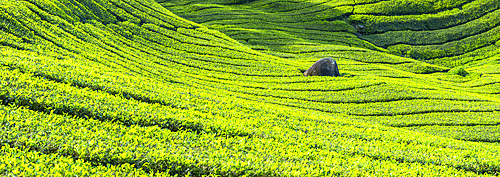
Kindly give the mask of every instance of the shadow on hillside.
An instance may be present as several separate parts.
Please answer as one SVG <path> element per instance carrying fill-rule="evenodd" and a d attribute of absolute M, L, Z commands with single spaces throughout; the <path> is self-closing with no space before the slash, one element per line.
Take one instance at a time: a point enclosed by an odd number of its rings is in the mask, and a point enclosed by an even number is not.
<path fill-rule="evenodd" d="M 306 2 L 298 0 L 267 2 L 266 1 L 240 0 L 234 1 L 226 0 L 210 5 L 203 1 L 198 1 L 187 4 L 179 4 L 173 8 L 165 7 L 174 13 L 187 19 L 219 31 L 247 46 L 258 51 L 290 60 L 296 61 L 300 63 L 297 67 L 297 72 L 304 73 L 311 65 L 303 63 L 302 58 L 312 58 L 316 61 L 322 58 L 329 57 L 338 52 L 349 52 L 351 49 L 342 46 L 364 48 L 377 50 L 373 46 L 356 36 L 358 32 L 354 26 L 348 23 L 349 18 L 353 10 L 352 4 L 346 3 L 342 4 L 334 2 L 320 3 Z M 170 7 L 177 2 L 169 1 Z M 339 65 L 342 72 L 342 66 Z"/>
<path fill-rule="evenodd" d="M 350 46 L 359 46 L 363 41 L 356 37 L 357 30 L 347 21 L 353 10 L 352 4 L 346 3 L 342 3 L 332 4 L 335 2 L 319 3 L 305 2 L 300 0 L 280 1 L 273 2 L 249 0 L 226 0 L 210 5 L 203 1 L 196 2 L 192 2 L 186 5 L 181 3 L 175 8 L 165 7 L 177 15 L 220 31 L 237 40 L 245 44 L 265 47 L 266 49 L 281 45 L 290 45 L 294 44 L 301 45 L 314 43 L 321 44 L 332 44 Z M 175 1 L 168 1 L 169 4 L 175 4 Z"/>

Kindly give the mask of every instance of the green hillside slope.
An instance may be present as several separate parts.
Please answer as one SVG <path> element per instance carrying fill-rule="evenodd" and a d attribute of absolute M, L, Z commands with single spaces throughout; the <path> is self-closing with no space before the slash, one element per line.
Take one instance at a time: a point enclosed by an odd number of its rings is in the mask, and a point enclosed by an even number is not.
<path fill-rule="evenodd" d="M 499 175 L 500 170 L 500 133 L 500 79 L 496 12 L 499 8 L 496 1 L 405 1 L 277 1 L 273 0 L 251 1 L 57 0 L 8 0 L 0 2 L 0 144 L 0 174 L 18 176 L 46 175 L 77 176 L 99 175 L 138 176 L 412 176 L 420 175 L 439 176 Z M 302 72 L 318 59 L 329 55 L 338 61 L 342 77 L 303 77 Z M 459 19 L 432 25 L 432 20 Z M 478 12 L 476 8 L 490 8 L 485 12 Z M 418 24 L 430 23 L 424 28 L 418 28 Z"/>

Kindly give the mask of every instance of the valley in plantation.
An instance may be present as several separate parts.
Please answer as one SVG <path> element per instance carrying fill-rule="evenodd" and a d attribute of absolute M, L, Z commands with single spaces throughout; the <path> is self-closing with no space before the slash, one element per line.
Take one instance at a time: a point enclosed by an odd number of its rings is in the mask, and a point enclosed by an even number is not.
<path fill-rule="evenodd" d="M 495 0 L 152 0 L 0 0 L 0 176 L 322 176 L 500 176 L 500 1 Z M 327 57 L 335 58 L 340 72 L 340 77 L 302 75 L 314 62 Z"/>

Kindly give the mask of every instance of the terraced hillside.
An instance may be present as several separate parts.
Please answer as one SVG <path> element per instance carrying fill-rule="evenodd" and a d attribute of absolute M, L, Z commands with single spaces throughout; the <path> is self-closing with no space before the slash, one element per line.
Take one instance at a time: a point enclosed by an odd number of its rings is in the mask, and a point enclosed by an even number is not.
<path fill-rule="evenodd" d="M 440 0 L 342 1 L 249 0 L 203 1 L 127 0 L 0 0 L 0 144 L 0 174 L 17 176 L 48 175 L 75 176 L 102 175 L 131 176 L 414 176 L 418 175 L 441 176 L 494 176 L 500 173 L 500 76 L 498 19 L 495 14 L 500 8 L 496 0 Z M 316 60 L 328 56 L 336 58 L 342 77 L 305 77 L 301 74 Z"/>

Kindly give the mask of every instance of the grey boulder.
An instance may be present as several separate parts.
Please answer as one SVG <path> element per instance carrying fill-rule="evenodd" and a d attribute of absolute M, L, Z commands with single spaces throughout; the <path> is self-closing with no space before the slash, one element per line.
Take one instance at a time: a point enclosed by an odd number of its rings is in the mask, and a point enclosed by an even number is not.
<path fill-rule="evenodd" d="M 308 70 L 303 73 L 304 76 L 336 76 L 334 77 L 340 76 L 339 70 L 337 64 L 337 63 L 333 58 L 329 57 L 328 58 L 324 58 L 319 60 L 312 65 Z"/>

